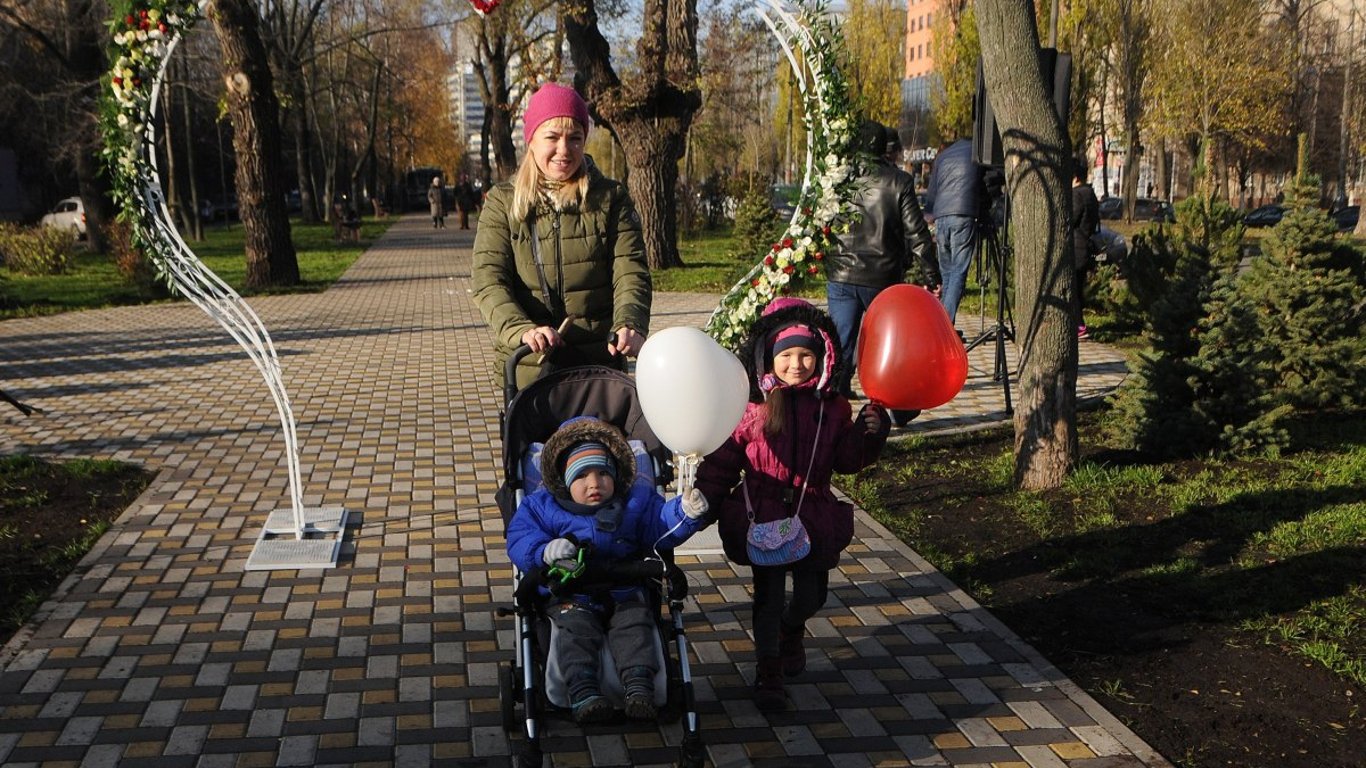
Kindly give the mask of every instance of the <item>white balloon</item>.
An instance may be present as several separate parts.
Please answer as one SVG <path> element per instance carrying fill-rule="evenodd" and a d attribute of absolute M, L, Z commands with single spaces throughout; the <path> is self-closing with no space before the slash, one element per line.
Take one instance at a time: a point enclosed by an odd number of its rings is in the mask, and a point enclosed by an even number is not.
<path fill-rule="evenodd" d="M 650 335 L 645 342 L 637 358 L 636 379 L 641 408 L 651 428 L 664 445 L 677 454 L 710 454 L 729 437 L 744 414 L 749 392 L 746 372 L 737 358 L 700 329 L 688 327 L 671 327 Z"/>

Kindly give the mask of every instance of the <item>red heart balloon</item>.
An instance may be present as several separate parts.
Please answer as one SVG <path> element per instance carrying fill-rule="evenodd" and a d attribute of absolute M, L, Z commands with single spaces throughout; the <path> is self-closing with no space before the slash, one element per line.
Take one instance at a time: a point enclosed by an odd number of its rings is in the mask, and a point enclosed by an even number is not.
<path fill-rule="evenodd" d="M 967 376 L 967 353 L 944 308 L 935 296 L 920 286 L 899 283 L 880 292 L 871 303 L 863 318 L 856 356 L 859 381 L 869 399 L 888 408 L 910 410 L 930 409 L 949 402 L 961 391 Z"/>
<path fill-rule="evenodd" d="M 469 0 L 470 3 L 474 10 L 482 16 L 490 12 L 500 4 L 501 0 Z"/>

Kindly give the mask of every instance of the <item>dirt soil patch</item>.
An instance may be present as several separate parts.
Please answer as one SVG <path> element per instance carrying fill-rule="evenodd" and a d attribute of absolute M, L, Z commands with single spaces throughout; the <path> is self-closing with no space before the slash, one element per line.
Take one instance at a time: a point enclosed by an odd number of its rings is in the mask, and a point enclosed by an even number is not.
<path fill-rule="evenodd" d="M 1287 614 L 1347 583 L 1360 584 L 1366 561 L 1358 550 L 1328 564 L 1311 558 L 1301 566 L 1271 562 L 1253 572 L 1219 565 L 1245 546 L 1250 534 L 1216 513 L 1174 515 L 1144 495 L 1119 496 L 1111 507 L 1115 520 L 1082 533 L 1038 534 L 1039 523 L 1024 523 L 1020 510 L 980 466 L 1008 466 L 1009 434 L 1000 430 L 935 440 L 910 450 L 917 468 L 912 478 L 892 460 L 861 476 L 861 480 L 885 483 L 873 515 L 902 537 L 1169 760 L 1182 767 L 1359 768 L 1366 764 L 1366 690 L 1240 625 L 1261 611 L 1273 580 L 1303 585 L 1303 593 L 1286 598 Z M 1077 530 L 1077 492 L 1063 490 L 1036 497 L 1064 531 Z M 1139 459 L 1090 448 L 1084 431 L 1083 456 L 1111 466 Z M 1193 559 L 1201 565 L 1186 572 L 1167 572 L 1170 563 Z M 1195 474 L 1205 469 L 1197 460 L 1166 471 Z M 1260 466 L 1252 462 L 1237 469 L 1244 476 Z M 1356 573 L 1325 573 L 1345 565 Z"/>
<path fill-rule="evenodd" d="M 64 463 L 49 462 L 24 456 L 0 457 L 0 642 L 8 639 L 59 585 L 101 535 L 150 482 L 153 475 L 136 466 L 112 462 L 83 461 Z"/>

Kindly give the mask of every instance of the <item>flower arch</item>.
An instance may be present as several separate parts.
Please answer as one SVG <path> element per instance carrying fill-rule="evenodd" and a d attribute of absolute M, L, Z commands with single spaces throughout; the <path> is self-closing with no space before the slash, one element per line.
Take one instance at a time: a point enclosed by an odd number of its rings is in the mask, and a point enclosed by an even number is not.
<path fill-rule="evenodd" d="M 166 206 L 157 163 L 155 117 L 167 63 L 183 35 L 201 19 L 210 0 L 123 0 L 113 3 L 111 68 L 105 79 L 100 114 L 104 143 L 103 157 L 112 175 L 113 196 L 120 209 L 119 217 L 130 226 L 133 243 L 151 258 L 160 277 L 221 325 L 245 351 L 264 378 L 280 419 L 287 457 L 291 508 L 270 513 L 245 567 L 249 570 L 318 568 L 336 566 L 348 513 L 341 508 L 304 508 L 296 427 L 278 356 L 269 333 L 259 317 L 239 295 L 203 264 L 181 237 Z"/>
<path fill-rule="evenodd" d="M 858 153 L 855 149 L 856 128 L 848 85 L 837 63 L 843 51 L 843 37 L 827 13 L 824 1 L 798 0 L 794 8 L 779 0 L 760 0 L 758 13 L 778 41 L 791 66 L 801 98 L 803 118 L 807 133 L 807 149 L 803 182 L 796 209 L 781 237 L 751 270 L 727 292 L 707 322 L 706 331 L 722 345 L 734 349 L 766 305 L 775 298 L 794 289 L 818 272 L 825 253 L 835 245 L 834 236 L 859 214 L 851 203 L 858 189 Z"/>

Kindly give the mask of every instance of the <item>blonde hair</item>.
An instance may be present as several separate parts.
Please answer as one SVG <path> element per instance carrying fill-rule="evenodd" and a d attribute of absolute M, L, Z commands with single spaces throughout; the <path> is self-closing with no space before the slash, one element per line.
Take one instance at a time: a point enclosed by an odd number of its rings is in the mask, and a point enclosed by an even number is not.
<path fill-rule="evenodd" d="M 555 185 L 544 177 L 529 147 L 515 176 L 511 214 L 514 220 L 525 220 L 543 193 L 553 207 L 561 211 L 580 205 L 586 198 L 589 186 L 587 168 L 588 162 L 585 155 L 574 177 L 560 185 Z M 586 128 L 570 117 L 561 116 L 547 119 L 541 125 L 549 125 L 554 128 L 565 130 L 575 127 L 586 133 Z"/>

